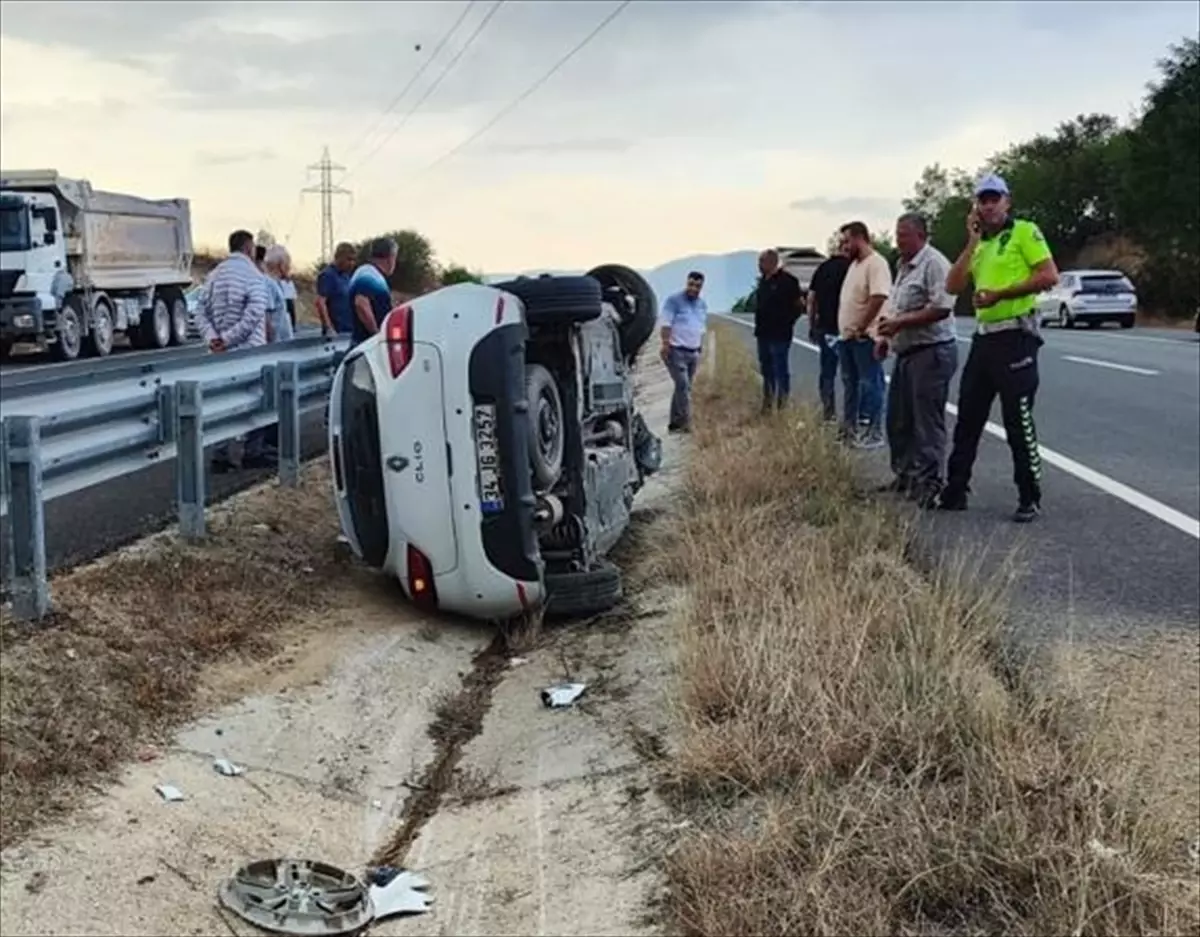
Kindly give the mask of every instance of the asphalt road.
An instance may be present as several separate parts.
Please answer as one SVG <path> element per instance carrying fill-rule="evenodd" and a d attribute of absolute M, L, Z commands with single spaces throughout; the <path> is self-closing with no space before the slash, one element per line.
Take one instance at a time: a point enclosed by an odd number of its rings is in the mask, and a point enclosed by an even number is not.
<path fill-rule="evenodd" d="M 87 561 L 176 522 L 174 460 L 50 502 L 46 506 L 47 563 L 50 570 L 56 570 Z M 254 470 L 208 476 L 208 503 L 213 504 L 253 485 L 268 480 L 274 473 L 270 470 Z M 302 458 L 309 459 L 320 455 L 327 449 L 322 413 L 311 411 L 301 416 Z M 0 521 L 0 530 L 6 538 L 8 521 L 7 516 Z"/>
<path fill-rule="evenodd" d="M 992 569 L 1015 548 L 1020 572 L 1014 591 L 1014 624 L 1024 636 L 1112 638 L 1152 631 L 1200 630 L 1200 401 L 1200 344 L 1193 333 L 1154 329 L 1046 331 L 1040 358 L 1041 383 L 1034 412 L 1045 465 L 1043 516 L 1032 525 L 1014 525 L 1008 518 L 1016 504 L 1009 450 L 1003 439 L 985 433 L 973 479 L 969 512 L 922 515 L 923 539 L 939 552 L 963 548 Z M 798 339 L 792 351 L 794 393 L 815 399 L 819 357 L 813 347 Z M 881 482 L 888 477 L 886 452 L 861 454 Z M 960 369 L 969 349 L 970 321 L 958 321 Z M 747 346 L 754 342 L 746 320 L 738 316 Z M 1000 423 L 997 403 L 991 421 Z M 957 376 L 950 400 L 957 399 Z"/>

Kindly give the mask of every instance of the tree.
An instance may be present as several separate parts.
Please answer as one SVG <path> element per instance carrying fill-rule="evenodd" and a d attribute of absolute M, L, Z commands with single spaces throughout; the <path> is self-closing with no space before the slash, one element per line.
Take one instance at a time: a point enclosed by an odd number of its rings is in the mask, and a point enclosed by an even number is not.
<path fill-rule="evenodd" d="M 472 271 L 461 265 L 452 263 L 442 269 L 440 279 L 442 286 L 448 286 L 460 283 L 475 283 L 480 284 L 484 283 L 482 272 Z"/>
<path fill-rule="evenodd" d="M 395 230 L 366 239 L 357 245 L 359 262 L 368 262 L 371 242 L 379 238 L 391 238 L 398 246 L 396 268 L 388 279 L 391 289 L 402 294 L 417 295 L 427 292 L 437 284 L 438 271 L 432 246 L 424 236 L 412 230 Z"/>

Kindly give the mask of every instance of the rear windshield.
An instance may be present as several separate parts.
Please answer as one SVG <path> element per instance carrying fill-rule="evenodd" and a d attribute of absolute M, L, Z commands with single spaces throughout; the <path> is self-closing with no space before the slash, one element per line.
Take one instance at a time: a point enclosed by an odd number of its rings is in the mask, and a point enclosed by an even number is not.
<path fill-rule="evenodd" d="M 1111 275 L 1085 276 L 1081 278 L 1081 291 L 1087 293 L 1113 293 L 1134 292 L 1133 284 L 1124 275 L 1116 274 Z"/>

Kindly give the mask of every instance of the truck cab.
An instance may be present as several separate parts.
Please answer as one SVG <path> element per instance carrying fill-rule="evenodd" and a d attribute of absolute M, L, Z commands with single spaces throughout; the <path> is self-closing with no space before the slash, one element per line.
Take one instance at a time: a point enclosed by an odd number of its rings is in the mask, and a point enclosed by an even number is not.
<path fill-rule="evenodd" d="M 67 269 L 67 257 L 58 206 L 55 197 L 47 192 L 0 191 L 0 332 L 7 343 L 25 337 L 32 338 L 56 328 L 56 312 L 74 283 Z"/>

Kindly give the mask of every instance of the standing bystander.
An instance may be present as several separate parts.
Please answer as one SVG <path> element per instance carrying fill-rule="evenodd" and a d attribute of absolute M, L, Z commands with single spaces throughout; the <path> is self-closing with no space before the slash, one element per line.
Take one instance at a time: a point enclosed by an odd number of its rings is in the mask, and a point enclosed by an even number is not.
<path fill-rule="evenodd" d="M 350 276 L 355 266 L 357 252 L 353 244 L 342 242 L 336 246 L 333 259 L 319 274 L 316 286 L 316 310 L 324 335 L 333 332 L 340 334 L 352 334 L 355 317 L 349 297 Z"/>
<path fill-rule="evenodd" d="M 763 388 L 762 412 L 769 412 L 772 408 L 783 409 L 790 397 L 790 359 L 795 322 L 801 314 L 802 294 L 797 278 L 782 268 L 778 252 L 772 248 L 761 252 L 758 258 L 758 267 L 761 275 L 755 297 L 755 334 Z"/>
<path fill-rule="evenodd" d="M 858 448 L 873 449 L 883 447 L 882 419 L 884 380 L 882 365 L 876 358 L 874 341 L 868 333 L 891 289 L 891 273 L 885 258 L 872 248 L 869 231 L 863 222 L 853 221 L 841 228 L 851 262 L 840 292 L 838 317 L 840 365 L 843 373 L 844 397 L 843 437 Z"/>
<path fill-rule="evenodd" d="M 896 358 L 888 394 L 886 426 L 894 479 L 882 489 L 910 496 L 924 507 L 934 507 L 941 488 L 946 445 L 945 409 L 951 380 L 957 366 L 957 341 L 952 316 L 954 297 L 945 291 L 946 278 L 951 266 L 949 260 L 928 242 L 927 225 L 921 214 L 908 213 L 897 219 L 896 242 L 901 260 L 887 305 L 888 311 L 876 324 L 878 358 L 885 358 L 890 348 Z"/>
<path fill-rule="evenodd" d="M 214 354 L 267 344 L 267 309 L 269 300 L 266 281 L 253 260 L 255 249 L 253 234 L 239 229 L 230 235 L 228 243 L 230 255 L 209 274 L 201 291 L 199 303 L 199 323 L 202 335 Z M 247 437 L 242 460 L 243 466 L 266 462 L 261 434 L 253 433 Z M 220 446 L 213 453 L 213 467 L 215 471 L 225 471 L 235 466 L 227 446 Z"/>
<path fill-rule="evenodd" d="M 354 317 L 352 332 L 352 344 L 358 344 L 376 333 L 382 326 L 384 320 L 393 307 L 392 294 L 388 280 L 395 268 L 398 250 L 396 242 L 388 238 L 377 238 L 370 243 L 368 262 L 359 266 L 350 278 L 348 295 Z"/>
<path fill-rule="evenodd" d="M 705 279 L 702 272 L 692 271 L 688 273 L 684 290 L 669 296 L 664 303 L 660 317 L 661 357 L 674 383 L 668 428 L 669 432 L 691 432 L 691 388 L 700 358 L 706 325 L 707 305 L 700 295 Z"/>
<path fill-rule="evenodd" d="M 819 379 L 819 392 L 824 418 L 827 422 L 836 421 L 836 381 L 839 358 L 838 315 L 841 289 L 850 265 L 845 239 L 839 235 L 837 252 L 819 265 L 812 275 L 807 297 L 810 341 L 818 347 L 820 364 Z"/>
<path fill-rule="evenodd" d="M 1037 519 L 1041 508 L 1041 462 L 1032 410 L 1039 381 L 1037 357 L 1043 341 L 1038 333 L 1035 295 L 1056 285 L 1059 273 L 1044 237 L 1036 223 L 1012 217 L 1010 193 L 1004 178 L 988 173 L 976 186 L 975 203 L 967 218 L 968 242 L 949 272 L 946 289 L 956 294 L 973 286 L 972 302 L 976 312 L 975 332 L 960 381 L 957 419 L 947 471 L 947 482 L 939 506 L 946 510 L 965 510 L 970 478 L 980 439 L 995 397 L 999 395 L 1006 436 L 1012 455 L 1019 502 L 1012 520 L 1023 523 Z"/>

